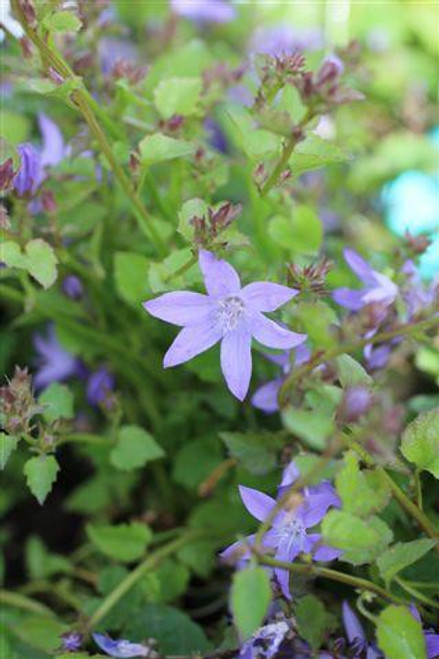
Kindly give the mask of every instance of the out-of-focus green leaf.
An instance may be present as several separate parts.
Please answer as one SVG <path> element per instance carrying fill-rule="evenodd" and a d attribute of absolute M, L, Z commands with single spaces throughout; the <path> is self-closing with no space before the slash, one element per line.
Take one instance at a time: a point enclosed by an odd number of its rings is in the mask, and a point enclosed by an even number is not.
<path fill-rule="evenodd" d="M 404 543 L 400 542 L 392 546 L 377 559 L 377 564 L 381 575 L 387 584 L 400 572 L 409 566 L 416 562 L 432 549 L 436 545 L 438 541 L 428 538 L 424 538 Z"/>
<path fill-rule="evenodd" d="M 307 206 L 302 205 L 294 208 L 290 217 L 280 215 L 273 218 L 269 225 L 269 234 L 275 242 L 284 248 L 289 250 L 294 254 L 316 254 L 320 248 L 323 236 L 323 229 L 322 224 L 315 211 L 311 208 Z"/>
<path fill-rule="evenodd" d="M 52 422 L 60 418 L 71 419 L 74 415 L 74 400 L 73 395 L 66 385 L 54 382 L 39 396 L 39 402 L 44 408 L 44 417 L 48 422 Z"/>
<path fill-rule="evenodd" d="M 130 524 L 108 525 L 95 525 L 89 524 L 86 529 L 88 536 L 93 544 L 104 554 L 116 560 L 123 562 L 131 562 L 142 557 L 152 537 L 152 533 L 147 525 L 135 522 L 128 523 Z"/>
<path fill-rule="evenodd" d="M 190 155 L 194 152 L 194 145 L 189 142 L 172 138 L 160 133 L 146 136 L 139 144 L 141 159 L 142 163 L 148 165 Z"/>
<path fill-rule="evenodd" d="M 72 11 L 63 10 L 45 16 L 42 22 L 44 27 L 51 32 L 63 32 L 72 31 L 77 32 L 81 27 L 81 22 L 77 16 Z"/>
<path fill-rule="evenodd" d="M 114 253 L 114 276 L 117 289 L 120 297 L 130 303 L 140 307 L 141 302 L 147 298 L 149 290 L 148 283 L 148 275 L 149 261 L 145 256 L 136 252 L 123 252 L 119 251 Z"/>
<path fill-rule="evenodd" d="M 149 433 L 137 426 L 125 426 L 120 429 L 117 443 L 110 453 L 110 460 L 113 465 L 119 469 L 124 470 L 130 470 L 142 467 L 149 462 L 160 458 L 164 456 L 163 450 Z"/>
<path fill-rule="evenodd" d="M 11 454 L 17 447 L 18 443 L 18 438 L 12 435 L 8 435 L 2 431 L 0 433 L 0 469 L 3 470 L 4 469 Z"/>
<path fill-rule="evenodd" d="M 237 459 L 250 473 L 261 475 L 268 473 L 276 466 L 277 453 L 280 449 L 282 445 L 281 439 L 277 436 L 271 433 L 241 433 L 221 432 L 220 437 L 226 445 L 231 455 Z"/>
<path fill-rule="evenodd" d="M 342 501 L 343 510 L 362 517 L 381 510 L 387 503 L 390 496 L 390 492 L 386 480 L 379 471 L 367 470 L 360 470 L 358 458 L 353 452 L 347 452 L 344 457 L 344 465 L 340 472 L 336 475 L 336 489 Z"/>
<path fill-rule="evenodd" d="M 161 81 L 154 91 L 154 101 L 156 106 L 162 117 L 168 119 L 175 114 L 186 116 L 196 114 L 200 95 L 202 88 L 202 81 L 200 77 L 186 78 L 169 78 Z"/>
<path fill-rule="evenodd" d="M 374 517 L 364 520 L 344 510 L 330 510 L 322 522 L 322 532 L 325 544 L 343 550 L 343 555 L 339 559 L 357 565 L 371 562 L 384 551 L 392 539 L 393 534 L 390 528 L 378 517 Z"/>

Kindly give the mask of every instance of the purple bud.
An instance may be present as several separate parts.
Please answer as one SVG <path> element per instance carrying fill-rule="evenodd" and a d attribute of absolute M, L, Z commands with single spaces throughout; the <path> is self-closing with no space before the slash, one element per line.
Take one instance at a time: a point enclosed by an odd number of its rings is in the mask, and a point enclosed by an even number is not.
<path fill-rule="evenodd" d="M 70 298 L 74 300 L 79 300 L 83 295 L 84 289 L 81 280 L 77 276 L 73 275 L 69 275 L 64 278 L 62 285 L 62 289 L 65 294 Z"/>
<path fill-rule="evenodd" d="M 23 143 L 17 147 L 21 160 L 19 169 L 14 179 L 13 184 L 16 191 L 19 196 L 23 196 L 27 193 L 34 193 L 41 180 L 41 170 L 40 155 L 33 145 L 29 143 Z"/>
<path fill-rule="evenodd" d="M 344 65 L 340 58 L 334 55 L 329 55 L 331 56 L 326 57 L 321 66 L 317 74 L 317 85 L 323 85 L 329 82 L 331 82 L 339 78 L 342 74 L 344 70 Z"/>
<path fill-rule="evenodd" d="M 373 402 L 373 397 L 371 393 L 367 388 L 360 386 L 354 386 L 347 389 L 339 409 L 339 416 L 344 422 L 351 423 L 356 421 L 369 410 Z"/>
<path fill-rule="evenodd" d="M 90 404 L 96 406 L 105 403 L 109 395 L 114 390 L 114 376 L 105 367 L 101 367 L 95 372 L 91 374 L 87 384 L 87 399 Z"/>

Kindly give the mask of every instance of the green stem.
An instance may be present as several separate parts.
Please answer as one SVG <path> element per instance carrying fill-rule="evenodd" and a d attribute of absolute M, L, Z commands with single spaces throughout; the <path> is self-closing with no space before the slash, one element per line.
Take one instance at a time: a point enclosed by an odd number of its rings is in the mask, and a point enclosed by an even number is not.
<path fill-rule="evenodd" d="M 324 578 L 341 583 L 343 583 L 359 589 L 374 593 L 385 600 L 392 602 L 399 603 L 402 601 L 378 585 L 368 580 L 343 573 L 327 568 L 316 566 L 312 564 L 291 563 L 277 560 L 269 557 L 259 556 L 257 561 L 263 565 L 285 569 L 290 572 Z"/>
<path fill-rule="evenodd" d="M 300 121 L 292 135 L 288 138 L 283 147 L 281 155 L 277 163 L 269 177 L 262 186 L 260 190 L 261 196 L 265 196 L 276 184 L 282 172 L 286 169 L 289 160 L 296 146 L 300 140 L 301 129 L 305 127 L 308 122 L 312 119 L 313 113 L 309 108 L 302 120 Z"/>
<path fill-rule="evenodd" d="M 162 256 L 166 254 L 166 248 L 160 236 L 157 232 L 146 209 L 137 195 L 129 179 L 115 157 L 105 134 L 96 118 L 94 110 L 96 104 L 81 80 L 79 88 L 72 92 L 71 98 L 75 106 L 79 109 L 98 143 L 110 166 L 131 204 L 140 228 L 153 242 L 158 253 Z M 58 52 L 41 38 L 37 32 L 28 25 L 20 4 L 17 0 L 12 0 L 13 7 L 26 34 L 39 51 L 43 64 L 48 69 L 52 68 L 65 79 L 80 80 Z"/>
<path fill-rule="evenodd" d="M 40 615 L 48 617 L 53 617 L 54 615 L 50 609 L 44 605 L 34 600 L 23 595 L 5 590 L 0 590 L 0 604 L 6 605 L 18 608 Z"/>
<path fill-rule="evenodd" d="M 439 610 L 439 603 L 430 598 L 417 590 L 411 583 L 406 581 L 399 577 L 394 577 L 395 582 L 399 584 L 401 588 L 402 588 L 412 596 L 427 605 L 431 607 Z"/>
<path fill-rule="evenodd" d="M 287 395 L 290 389 L 292 389 L 296 382 L 309 373 L 317 366 L 329 361 L 342 354 L 351 352 L 361 349 L 370 344 L 385 343 L 397 337 L 409 335 L 418 331 L 429 329 L 439 324 L 439 317 L 434 317 L 417 322 L 399 326 L 392 330 L 375 334 L 374 336 L 357 340 L 349 343 L 345 343 L 341 342 L 325 351 L 316 353 L 308 362 L 299 368 L 293 369 L 282 385 L 279 396 L 281 407 L 286 405 L 287 400 Z"/>
<path fill-rule="evenodd" d="M 425 514 L 420 510 L 416 504 L 412 502 L 398 485 L 394 481 L 391 477 L 383 468 L 379 468 L 378 470 L 384 477 L 394 497 L 406 511 L 410 516 L 414 518 L 420 527 L 428 536 L 437 541 L 435 548 L 439 553 L 439 531 L 437 531 Z"/>
<path fill-rule="evenodd" d="M 91 629 L 95 628 L 103 618 L 107 615 L 126 593 L 130 591 L 141 579 L 144 575 L 157 567 L 164 559 L 173 554 L 185 545 L 193 541 L 199 534 L 193 532 L 184 535 L 162 547 L 150 555 L 131 572 L 118 585 L 104 600 L 90 619 L 88 623 L 88 628 Z"/>

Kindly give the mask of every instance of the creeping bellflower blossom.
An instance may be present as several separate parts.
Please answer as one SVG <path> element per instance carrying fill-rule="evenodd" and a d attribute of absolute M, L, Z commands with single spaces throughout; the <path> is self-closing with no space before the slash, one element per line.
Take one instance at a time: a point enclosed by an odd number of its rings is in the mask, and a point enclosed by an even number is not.
<path fill-rule="evenodd" d="M 103 366 L 89 376 L 86 393 L 88 402 L 95 407 L 105 403 L 109 395 L 114 390 L 114 376 Z"/>
<path fill-rule="evenodd" d="M 307 531 L 321 522 L 330 507 L 340 507 L 341 503 L 332 485 L 326 480 L 314 486 L 308 486 L 297 492 L 292 493 L 291 498 L 273 520 L 272 527 L 263 537 L 263 547 L 268 550 L 273 550 L 275 558 L 280 561 L 292 562 L 302 552 L 311 554 L 314 561 L 329 561 L 342 555 L 339 550 L 321 544 L 321 533 L 311 533 Z M 254 489 L 239 485 L 240 496 L 245 506 L 252 516 L 261 522 L 268 517 L 276 504 L 276 500 L 265 494 Z M 278 495 L 281 499 L 301 474 L 293 461 L 284 471 Z M 274 573 L 285 597 L 291 599 L 289 588 L 289 573 L 287 569 L 275 568 Z M 246 544 L 238 541 L 222 552 L 220 556 L 228 561 L 241 554 L 241 560 L 247 557 L 242 551 Z M 251 544 L 254 540 L 254 536 L 249 536 L 246 542 Z"/>
<path fill-rule="evenodd" d="M 318 28 L 311 27 L 305 28 L 294 28 L 285 24 L 280 24 L 272 26 L 260 28 L 255 31 L 250 44 L 250 51 L 256 53 L 263 53 L 273 57 L 291 54 L 298 51 L 310 51 L 317 50 L 323 47 L 324 43 L 324 39 L 322 31 Z"/>
<path fill-rule="evenodd" d="M 146 646 L 138 643 L 132 643 L 127 640 L 113 640 L 107 635 L 98 633 L 94 633 L 93 638 L 98 647 L 110 656 L 116 659 L 127 659 L 137 657 L 147 657 L 150 651 Z"/>
<path fill-rule="evenodd" d="M 64 279 L 62 283 L 62 289 L 65 294 L 70 298 L 74 300 L 78 300 L 82 298 L 84 291 L 83 285 L 80 279 L 75 275 L 67 275 Z"/>
<path fill-rule="evenodd" d="M 206 250 L 200 250 L 199 263 L 208 295 L 186 291 L 166 293 L 142 305 L 152 315 L 167 322 L 183 327 L 165 355 L 163 364 L 165 368 L 184 363 L 221 341 L 221 368 L 229 390 L 240 400 L 244 399 L 248 391 L 252 370 L 251 347 L 252 337 L 265 346 L 276 349 L 287 349 L 295 347 L 306 340 L 306 335 L 296 333 L 281 327 L 263 314 L 277 309 L 292 299 L 298 291 L 276 283 L 264 282 L 254 282 L 242 288 L 238 274 L 232 266 Z"/>
<path fill-rule="evenodd" d="M 362 626 L 358 618 L 346 600 L 345 602 L 344 600 L 342 608 L 342 616 L 346 634 L 349 644 L 349 657 L 357 658 L 364 657 L 367 659 L 383 659 L 384 657 L 383 653 L 374 645 L 368 643 Z"/>
<path fill-rule="evenodd" d="M 36 389 L 41 390 L 45 388 L 53 382 L 61 382 L 81 373 L 81 364 L 77 358 L 62 347 L 58 341 L 53 325 L 50 325 L 46 337 L 39 334 L 34 335 L 34 346 L 38 354 L 37 363 L 37 370 L 34 378 L 34 382 Z"/>
<path fill-rule="evenodd" d="M 401 269 L 406 278 L 406 282 L 401 286 L 401 294 L 403 299 L 406 304 L 407 312 L 407 319 L 410 320 L 418 313 L 433 305 L 434 301 L 439 300 L 439 266 L 434 280 L 425 284 L 422 280 L 418 270 L 412 260 L 407 260 Z"/>
<path fill-rule="evenodd" d="M 40 154 L 34 146 L 30 143 L 21 143 L 17 148 L 20 158 L 20 163 L 18 171 L 13 181 L 13 186 L 17 194 L 21 197 L 28 193 L 33 195 L 41 181 L 42 175 Z"/>
<path fill-rule="evenodd" d="M 385 307 L 391 305 L 394 301 L 398 293 L 398 287 L 386 276 L 372 269 L 370 265 L 353 250 L 349 249 L 344 249 L 344 255 L 345 259 L 352 271 L 354 272 L 364 285 L 362 289 L 352 289 L 344 287 L 336 289 L 333 293 L 333 298 L 336 303 L 352 311 L 358 311 L 369 304 L 378 303 Z"/>
<path fill-rule="evenodd" d="M 290 630 L 288 624 L 284 621 L 280 621 L 267 624 L 257 630 L 247 642 L 245 642 L 240 651 L 239 659 L 271 659 L 276 656 L 286 636 Z"/>
<path fill-rule="evenodd" d="M 235 8 L 226 0 L 171 0 L 171 6 L 174 12 L 180 16 L 187 18 L 197 23 L 226 23 L 232 21 L 235 17 Z"/>
<path fill-rule="evenodd" d="M 252 405 L 268 414 L 276 412 L 279 408 L 278 401 L 278 397 L 279 391 L 286 377 L 293 368 L 308 361 L 311 354 L 310 349 L 304 344 L 300 344 L 294 351 L 294 359 L 292 365 L 291 356 L 291 350 L 278 355 L 266 354 L 267 359 L 278 365 L 281 369 L 281 375 L 274 379 L 267 382 L 257 389 L 252 398 Z"/>
<path fill-rule="evenodd" d="M 78 632 L 72 631 L 74 632 L 68 632 L 62 635 L 61 650 L 69 652 L 74 652 L 78 651 L 81 647 L 83 640 L 83 636 Z"/>

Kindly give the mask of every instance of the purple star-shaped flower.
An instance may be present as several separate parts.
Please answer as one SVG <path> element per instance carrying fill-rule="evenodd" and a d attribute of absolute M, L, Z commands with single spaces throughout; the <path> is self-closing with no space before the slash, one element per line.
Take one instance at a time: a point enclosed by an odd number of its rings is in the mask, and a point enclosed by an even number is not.
<path fill-rule="evenodd" d="M 116 659 L 127 659 L 135 657 L 147 657 L 150 649 L 140 643 L 132 643 L 127 640 L 113 640 L 107 634 L 94 633 L 93 638 L 98 647 L 110 656 Z"/>
<path fill-rule="evenodd" d="M 279 391 L 284 381 L 286 376 L 290 373 L 291 369 L 304 363 L 309 360 L 311 352 L 308 346 L 301 344 L 294 351 L 294 358 L 293 363 L 291 357 L 291 351 L 285 351 L 284 353 L 277 355 L 266 354 L 267 359 L 278 365 L 281 369 L 281 375 L 267 382 L 257 389 L 252 398 L 252 405 L 268 414 L 273 413 L 279 410 L 278 399 Z"/>
<path fill-rule="evenodd" d="M 353 250 L 349 249 L 344 249 L 344 257 L 350 268 L 364 284 L 363 288 L 359 289 L 352 289 L 345 287 L 338 288 L 333 293 L 333 298 L 336 303 L 352 311 L 358 311 L 369 304 L 378 303 L 385 307 L 391 305 L 394 301 L 398 293 L 398 287 L 386 276 L 372 269 L 370 265 Z"/>
<path fill-rule="evenodd" d="M 53 382 L 62 382 L 74 376 L 81 374 L 81 364 L 79 360 L 61 346 L 56 336 L 54 326 L 50 325 L 48 329 L 46 338 L 39 334 L 35 335 L 33 340 L 35 348 L 38 354 L 37 365 L 37 371 L 34 378 L 34 382 L 36 389 L 41 390 L 45 388 Z"/>
<path fill-rule="evenodd" d="M 236 13 L 234 7 L 226 0 L 171 0 L 171 5 L 174 12 L 179 15 L 199 23 L 227 23 L 234 19 Z"/>
<path fill-rule="evenodd" d="M 83 641 L 83 636 L 78 632 L 72 631 L 74 632 L 69 632 L 62 634 L 61 639 L 62 637 L 61 650 L 69 652 L 74 652 L 80 649 Z"/>
<path fill-rule="evenodd" d="M 184 363 L 221 341 L 221 368 L 229 390 L 240 400 L 244 399 L 248 391 L 252 370 L 251 347 L 252 337 L 269 348 L 282 349 L 293 348 L 306 340 L 306 335 L 296 333 L 282 327 L 263 315 L 263 312 L 271 312 L 288 302 L 296 295 L 297 291 L 276 283 L 264 282 L 254 282 L 242 288 L 238 274 L 232 266 L 223 260 L 218 259 L 209 251 L 200 250 L 199 263 L 208 295 L 186 291 L 166 293 L 142 305 L 152 315 L 165 321 L 183 327 L 165 355 L 163 365 L 167 368 Z"/>
<path fill-rule="evenodd" d="M 300 553 L 310 553 L 315 561 L 329 561 L 340 556 L 342 552 L 336 549 L 321 545 L 321 533 L 308 533 L 309 530 L 321 522 L 330 507 L 340 507 L 340 500 L 331 484 L 326 480 L 314 486 L 308 486 L 291 495 L 291 501 L 287 502 L 274 519 L 271 528 L 263 537 L 263 547 L 274 551 L 275 559 L 292 563 Z M 252 516 L 262 522 L 268 517 L 276 504 L 276 500 L 265 494 L 254 489 L 239 485 L 240 496 L 245 506 Z M 301 474 L 293 461 L 284 471 L 278 494 L 280 499 Z M 222 552 L 221 557 L 229 560 L 240 554 L 240 559 L 244 560 L 249 556 L 245 549 L 245 543 L 238 541 Z M 289 588 L 289 571 L 281 568 L 275 568 L 274 573 L 285 597 L 291 599 Z M 246 544 L 254 542 L 254 536 L 249 536 L 246 540 Z"/>

